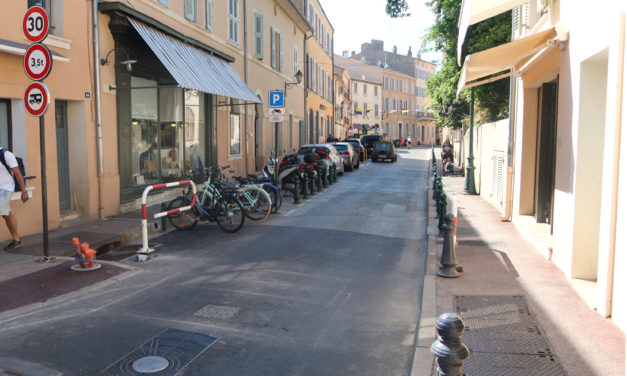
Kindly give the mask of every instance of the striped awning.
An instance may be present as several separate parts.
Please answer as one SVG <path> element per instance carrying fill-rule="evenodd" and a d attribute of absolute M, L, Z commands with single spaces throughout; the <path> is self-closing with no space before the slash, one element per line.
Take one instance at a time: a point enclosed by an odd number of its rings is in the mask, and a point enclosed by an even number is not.
<path fill-rule="evenodd" d="M 223 96 L 255 103 L 262 103 L 259 99 L 227 62 L 191 45 L 185 43 L 181 40 L 166 34 L 139 21 L 129 18 L 129 21 L 143 39 L 179 85 L 184 88 L 196 90 L 211 94 Z"/>

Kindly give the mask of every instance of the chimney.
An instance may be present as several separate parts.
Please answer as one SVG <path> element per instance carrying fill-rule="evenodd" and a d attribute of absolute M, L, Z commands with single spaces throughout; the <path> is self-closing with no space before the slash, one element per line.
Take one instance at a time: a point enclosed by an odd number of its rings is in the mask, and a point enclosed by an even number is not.
<path fill-rule="evenodd" d="M 412 57 L 412 53 L 411 46 L 409 46 L 409 50 L 408 51 L 407 56 Z"/>
<path fill-rule="evenodd" d="M 343 52 L 342 50 L 342 56 L 348 58 L 349 56 L 349 52 L 348 50 L 344 50 Z"/>
<path fill-rule="evenodd" d="M 351 57 L 354 57 L 355 55 L 355 51 L 351 51 Z"/>
<path fill-rule="evenodd" d="M 395 44 L 393 48 L 393 53 L 396 54 L 397 54 L 397 47 Z"/>

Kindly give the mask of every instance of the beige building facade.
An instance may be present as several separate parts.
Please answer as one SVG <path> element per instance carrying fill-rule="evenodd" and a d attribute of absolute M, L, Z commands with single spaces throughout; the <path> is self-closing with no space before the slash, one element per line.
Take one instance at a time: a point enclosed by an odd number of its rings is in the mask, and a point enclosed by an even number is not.
<path fill-rule="evenodd" d="M 503 212 L 504 219 L 512 219 L 533 244 L 565 273 L 591 307 L 606 317 L 610 317 L 623 331 L 627 330 L 627 300 L 622 292 L 627 280 L 620 271 L 627 267 L 627 240 L 622 229 L 626 228 L 622 213 L 627 206 L 623 196 L 627 189 L 627 137 L 626 125 L 627 103 L 626 87 L 625 22 L 626 7 L 624 2 L 589 3 L 564 0 L 513 5 L 514 42 L 468 56 L 463 67 L 460 89 L 490 81 L 495 73 L 503 77 L 512 76 L 512 98 L 508 137 L 503 141 L 511 146 L 503 150 L 506 170 Z M 472 14 L 472 4 L 462 10 L 461 27 L 481 20 Z M 487 18 L 503 11 L 488 7 Z M 493 69 L 500 65 L 500 73 Z"/>
<path fill-rule="evenodd" d="M 334 135 L 339 138 L 342 139 L 349 137 L 349 130 L 351 126 L 352 113 L 351 112 L 352 105 L 350 89 L 350 77 L 345 69 L 337 65 L 334 67 L 335 115 L 335 126 Z"/>

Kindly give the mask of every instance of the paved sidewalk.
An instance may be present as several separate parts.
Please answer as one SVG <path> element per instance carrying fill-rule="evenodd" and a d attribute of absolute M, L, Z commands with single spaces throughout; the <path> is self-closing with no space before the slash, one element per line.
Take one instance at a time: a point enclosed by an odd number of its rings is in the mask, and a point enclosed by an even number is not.
<path fill-rule="evenodd" d="M 434 324 L 438 314 L 460 311 L 460 300 L 484 300 L 478 306 L 485 316 L 494 319 L 487 324 L 482 336 L 477 336 L 477 321 L 472 321 L 476 331 L 468 330 L 462 339 L 471 349 L 470 358 L 466 360 L 464 371 L 481 369 L 483 375 L 551 375 L 547 369 L 529 372 L 534 366 L 528 357 L 503 348 L 513 344 L 500 337 L 498 320 L 508 320 L 493 313 L 503 309 L 505 304 L 489 306 L 491 299 L 519 299 L 526 302 L 530 318 L 537 323 L 538 330 L 532 333 L 532 337 L 543 340 L 547 353 L 555 354 L 553 365 L 560 364 L 566 374 L 571 376 L 610 375 L 625 375 L 625 335 L 608 319 L 602 317 L 588 306 L 561 271 L 525 240 L 511 222 L 502 222 L 498 211 L 481 197 L 463 194 L 464 177 L 443 177 L 443 184 L 449 200 L 453 192 L 458 192 L 458 233 L 457 263 L 464 268 L 460 278 L 449 279 L 436 276 L 442 249 L 442 239 L 435 235 L 430 235 L 428 269 L 423 295 L 422 316 L 413 375 L 430 375 L 433 370 L 429 370 L 429 347 L 435 336 Z M 438 233 L 434 206 L 431 200 L 429 234 Z M 522 331 L 516 342 L 533 346 L 525 336 L 530 334 Z M 477 358 L 483 363 L 477 366 Z"/>

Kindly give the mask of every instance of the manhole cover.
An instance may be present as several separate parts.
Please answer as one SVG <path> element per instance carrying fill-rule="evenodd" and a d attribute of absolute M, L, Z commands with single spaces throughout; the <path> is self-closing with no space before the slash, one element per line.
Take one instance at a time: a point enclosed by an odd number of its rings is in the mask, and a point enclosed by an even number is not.
<path fill-rule="evenodd" d="M 194 313 L 193 316 L 206 318 L 213 319 L 226 319 L 230 318 L 234 316 L 242 309 L 238 307 L 225 306 L 221 305 L 212 305 L 210 304 L 203 307 L 199 310 Z"/>
<path fill-rule="evenodd" d="M 168 329 L 154 337 L 105 369 L 102 374 L 113 376 L 124 376 L 141 375 L 136 367 L 157 367 L 164 366 L 166 367 L 153 371 L 143 373 L 157 372 L 161 376 L 169 376 L 180 375 L 183 370 L 192 362 L 202 354 L 220 338 L 217 336 L 196 332 L 185 331 L 176 329 Z"/>
<path fill-rule="evenodd" d="M 169 361 L 163 357 L 157 356 L 147 356 L 137 360 L 133 362 L 132 368 L 136 371 L 142 373 L 152 373 L 161 371 L 165 369 L 169 366 Z"/>

